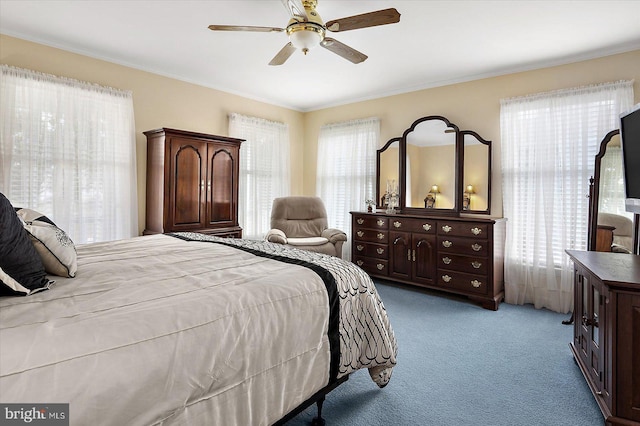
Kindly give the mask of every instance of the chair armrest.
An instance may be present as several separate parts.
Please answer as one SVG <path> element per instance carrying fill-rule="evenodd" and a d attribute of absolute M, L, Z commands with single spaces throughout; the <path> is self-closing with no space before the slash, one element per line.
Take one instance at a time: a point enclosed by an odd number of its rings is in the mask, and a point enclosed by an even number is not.
<path fill-rule="evenodd" d="M 270 242 L 283 244 L 287 244 L 287 238 L 283 231 L 279 229 L 270 229 L 265 236 L 265 240 Z"/>
<path fill-rule="evenodd" d="M 347 239 L 347 234 L 342 231 L 337 229 L 329 228 L 327 229 L 326 229 L 322 232 L 321 236 L 327 238 L 330 242 L 334 244 L 339 241 L 346 241 Z"/>

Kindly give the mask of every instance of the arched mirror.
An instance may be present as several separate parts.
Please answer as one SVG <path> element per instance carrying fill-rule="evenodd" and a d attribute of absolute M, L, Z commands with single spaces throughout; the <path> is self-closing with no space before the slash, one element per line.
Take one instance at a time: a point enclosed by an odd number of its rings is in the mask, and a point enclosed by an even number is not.
<path fill-rule="evenodd" d="M 595 158 L 594 176 L 591 180 L 590 187 L 588 249 L 592 251 L 610 251 L 628 253 L 633 252 L 634 227 L 632 214 L 625 211 L 624 202 L 625 197 L 623 175 L 623 166 L 619 130 L 616 129 L 608 133 L 601 142 L 599 151 Z"/>
<path fill-rule="evenodd" d="M 377 208 L 386 208 L 385 200 L 385 196 L 391 188 L 390 187 L 396 185 L 396 190 L 400 183 L 399 174 L 400 163 L 399 156 L 401 138 L 397 137 L 390 140 L 381 148 L 377 152 L 377 166 L 378 176 L 376 192 L 376 202 Z"/>
<path fill-rule="evenodd" d="M 458 178 L 457 153 L 458 127 L 442 116 L 429 116 L 417 120 L 403 135 L 400 153 L 401 196 L 400 205 L 405 210 L 411 210 L 415 209 L 444 212 L 449 211 L 456 211 L 458 201 L 457 196 Z"/>
<path fill-rule="evenodd" d="M 463 143 L 463 175 L 462 180 L 463 190 L 462 213 L 471 213 L 488 214 L 490 210 L 491 160 L 491 142 L 483 139 L 474 131 L 465 130 L 460 132 Z"/>
<path fill-rule="evenodd" d="M 399 137 L 389 140 L 377 153 L 376 207 L 380 209 L 384 208 L 387 213 L 400 213 L 423 215 L 456 215 L 464 213 L 490 214 L 491 200 L 491 141 L 485 140 L 475 132 L 470 130 L 460 131 L 458 126 L 444 117 L 435 115 L 419 118 Z M 390 191 L 397 191 L 398 197 L 384 197 Z M 386 204 L 391 199 L 393 208 Z"/>

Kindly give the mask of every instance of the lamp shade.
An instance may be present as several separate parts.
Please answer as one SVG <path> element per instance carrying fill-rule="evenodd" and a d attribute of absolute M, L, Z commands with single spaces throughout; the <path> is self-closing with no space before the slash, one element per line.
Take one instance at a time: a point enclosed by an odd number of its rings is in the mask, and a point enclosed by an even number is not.
<path fill-rule="evenodd" d="M 300 49 L 306 54 L 308 50 L 320 44 L 320 42 L 324 39 L 325 31 L 322 26 L 312 22 L 306 22 L 302 23 L 294 22 L 287 27 L 286 31 L 289 36 L 291 44 L 298 49 Z"/>
<path fill-rule="evenodd" d="M 311 31 L 304 30 L 300 31 L 292 32 L 290 36 L 290 40 L 294 47 L 303 50 L 308 50 L 318 45 L 321 41 L 321 37 L 319 33 Z"/>

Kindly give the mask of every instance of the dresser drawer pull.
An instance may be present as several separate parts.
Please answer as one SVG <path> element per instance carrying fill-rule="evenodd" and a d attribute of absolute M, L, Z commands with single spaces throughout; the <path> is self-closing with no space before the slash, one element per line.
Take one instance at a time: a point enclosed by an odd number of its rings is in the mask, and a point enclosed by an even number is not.
<path fill-rule="evenodd" d="M 477 261 L 473 261 L 471 264 L 473 268 L 478 269 L 482 266 L 482 263 Z"/>
<path fill-rule="evenodd" d="M 481 250 L 482 249 L 482 245 L 476 243 L 471 246 L 472 250 L 476 251 L 477 252 Z"/>
<path fill-rule="evenodd" d="M 398 221 L 394 221 L 396 222 L 393 222 L 393 226 L 396 228 L 400 228 L 402 225 L 402 223 Z"/>
<path fill-rule="evenodd" d="M 380 219 L 378 219 L 376 223 L 377 223 L 377 225 L 381 227 L 382 226 L 385 224 L 384 220 Z"/>
<path fill-rule="evenodd" d="M 385 238 L 385 234 L 381 233 L 379 233 L 378 232 L 377 237 L 379 240 L 383 240 Z"/>
<path fill-rule="evenodd" d="M 385 251 L 384 248 L 377 248 L 376 251 L 379 255 L 382 255 L 384 252 Z"/>
<path fill-rule="evenodd" d="M 384 265 L 382 264 L 377 264 L 376 266 L 378 270 L 382 270 L 384 269 Z"/>
<path fill-rule="evenodd" d="M 364 246 L 359 244 L 359 245 L 356 246 L 356 248 L 358 251 L 362 251 L 364 250 Z"/>
<path fill-rule="evenodd" d="M 442 277 L 443 281 L 447 283 L 451 281 L 452 279 L 453 278 L 447 275 L 443 275 Z"/>
<path fill-rule="evenodd" d="M 357 262 L 356 262 L 358 266 L 361 266 L 365 263 L 361 260 L 357 260 Z"/>
<path fill-rule="evenodd" d="M 474 279 L 474 280 L 471 281 L 471 285 L 475 288 L 479 288 L 482 284 L 483 283 L 479 281 Z"/>
<path fill-rule="evenodd" d="M 451 241 L 447 240 L 446 240 L 442 242 L 442 245 L 447 248 L 449 248 L 454 244 Z"/>
<path fill-rule="evenodd" d="M 447 265 L 449 265 L 451 263 L 452 259 L 447 257 L 443 257 L 445 258 L 442 258 L 443 263 Z"/>
<path fill-rule="evenodd" d="M 411 261 L 411 249 L 408 249 L 407 254 L 407 260 L 410 261 Z"/>
<path fill-rule="evenodd" d="M 429 231 L 432 227 L 432 225 L 427 223 L 423 224 L 422 226 L 425 231 Z"/>
<path fill-rule="evenodd" d="M 358 224 L 361 225 L 364 223 L 364 219 L 362 218 L 358 218 L 357 221 Z"/>
<path fill-rule="evenodd" d="M 477 235 L 481 234 L 482 230 L 482 229 L 475 227 L 473 228 L 471 228 L 471 232 L 475 235 Z"/>
<path fill-rule="evenodd" d="M 360 230 L 358 230 L 357 233 L 358 237 L 362 237 L 364 234 L 364 232 Z"/>
<path fill-rule="evenodd" d="M 452 227 L 448 225 L 444 225 L 443 227 L 442 225 L 442 229 L 445 233 L 449 233 L 452 229 Z"/>

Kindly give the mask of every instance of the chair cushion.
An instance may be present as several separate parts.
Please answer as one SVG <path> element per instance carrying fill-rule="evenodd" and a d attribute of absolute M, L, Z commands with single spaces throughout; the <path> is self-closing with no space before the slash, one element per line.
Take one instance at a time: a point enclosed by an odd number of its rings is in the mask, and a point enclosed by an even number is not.
<path fill-rule="evenodd" d="M 328 243 L 328 239 L 323 237 L 307 237 L 305 238 L 287 238 L 287 244 L 294 246 L 311 246 L 322 245 Z"/>

